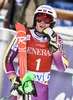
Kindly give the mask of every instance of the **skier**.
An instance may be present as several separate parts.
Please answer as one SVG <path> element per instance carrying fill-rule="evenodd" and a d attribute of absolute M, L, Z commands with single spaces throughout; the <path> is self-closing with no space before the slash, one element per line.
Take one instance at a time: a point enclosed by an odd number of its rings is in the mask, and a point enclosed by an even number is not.
<path fill-rule="evenodd" d="M 65 54 L 63 41 L 61 37 L 53 31 L 53 28 L 56 22 L 57 16 L 55 11 L 51 6 L 47 5 L 42 5 L 38 7 L 34 13 L 34 28 L 32 29 L 27 29 L 27 71 L 30 72 L 34 73 L 35 77 L 35 83 L 37 95 L 36 97 L 33 95 L 31 95 L 31 100 L 49 100 L 48 89 L 48 84 L 50 77 L 51 67 L 53 59 L 57 68 L 60 72 L 64 72 L 68 66 L 68 61 Z M 13 62 L 18 53 L 18 48 L 17 43 L 18 45 L 17 40 L 15 36 L 9 47 L 4 58 L 3 64 L 4 62 L 5 71 L 6 73 L 13 85 L 18 84 L 18 86 L 16 89 L 14 86 L 12 90 L 16 90 L 20 96 L 18 88 L 20 84 L 20 80 L 16 73 L 15 69 L 13 68 L 17 67 L 13 65 Z"/>

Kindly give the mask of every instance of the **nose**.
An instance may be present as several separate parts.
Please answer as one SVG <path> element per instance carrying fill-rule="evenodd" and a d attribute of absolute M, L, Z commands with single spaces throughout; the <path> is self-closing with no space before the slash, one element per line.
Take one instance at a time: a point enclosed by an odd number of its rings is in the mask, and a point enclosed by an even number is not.
<path fill-rule="evenodd" d="M 45 24 L 44 20 L 43 20 L 40 22 Z"/>

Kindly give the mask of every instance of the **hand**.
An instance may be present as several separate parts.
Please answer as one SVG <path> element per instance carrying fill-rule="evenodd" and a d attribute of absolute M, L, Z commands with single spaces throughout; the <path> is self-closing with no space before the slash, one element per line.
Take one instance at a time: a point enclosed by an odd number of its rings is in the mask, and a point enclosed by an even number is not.
<path fill-rule="evenodd" d="M 12 86 L 10 92 L 11 94 L 15 96 L 22 95 L 23 93 L 21 82 L 19 78 L 17 77 L 15 77 L 10 80 L 12 82 Z"/>
<path fill-rule="evenodd" d="M 27 21 L 17 21 L 22 24 L 27 28 Z"/>
<path fill-rule="evenodd" d="M 22 82 L 22 86 L 24 93 L 29 94 L 34 94 L 32 95 L 37 96 L 37 94 L 34 82 L 34 74 L 30 72 L 26 73 L 27 74 L 23 77 Z"/>
<path fill-rule="evenodd" d="M 46 36 L 47 38 L 49 43 L 50 49 L 52 53 L 56 52 L 58 49 L 58 44 L 56 42 L 56 35 L 54 31 L 50 28 L 45 28 L 42 32 L 45 38 Z"/>

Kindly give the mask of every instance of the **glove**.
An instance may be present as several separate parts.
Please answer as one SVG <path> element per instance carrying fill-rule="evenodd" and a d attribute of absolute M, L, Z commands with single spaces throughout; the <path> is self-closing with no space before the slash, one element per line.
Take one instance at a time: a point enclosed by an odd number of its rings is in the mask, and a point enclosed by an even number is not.
<path fill-rule="evenodd" d="M 56 52 L 58 49 L 58 44 L 56 42 L 56 35 L 54 31 L 50 28 L 45 28 L 42 32 L 42 35 L 43 33 L 44 37 L 47 37 L 49 43 L 50 49 L 52 53 Z"/>
<path fill-rule="evenodd" d="M 15 77 L 9 80 L 12 82 L 12 86 L 10 92 L 11 94 L 15 96 L 22 95 L 23 94 L 22 85 L 20 80 L 19 77 Z"/>
<path fill-rule="evenodd" d="M 26 74 L 22 80 L 22 88 L 24 92 L 24 93 L 29 94 L 34 94 L 32 95 L 37 96 L 37 94 L 34 82 L 34 74 L 29 72 L 30 73 L 26 73 Z"/>
<path fill-rule="evenodd" d="M 21 95 L 25 94 L 23 93 L 30 94 L 34 94 L 32 95 L 37 96 L 37 94 L 34 82 L 34 74 L 32 73 L 25 73 L 27 74 L 23 77 L 22 82 L 20 81 L 18 77 L 13 78 L 11 79 L 12 85 L 11 91 L 10 91 L 12 95 L 16 96 Z"/>
<path fill-rule="evenodd" d="M 27 21 L 25 21 L 19 20 L 21 21 L 17 21 L 22 24 L 27 28 Z"/>

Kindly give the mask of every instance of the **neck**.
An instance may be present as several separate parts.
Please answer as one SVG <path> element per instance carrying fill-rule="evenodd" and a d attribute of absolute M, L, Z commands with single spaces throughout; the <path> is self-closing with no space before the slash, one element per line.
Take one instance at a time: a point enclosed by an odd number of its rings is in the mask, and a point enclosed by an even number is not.
<path fill-rule="evenodd" d="M 34 29 L 36 35 L 40 37 L 43 36 L 42 32 L 39 32 L 35 27 L 35 31 Z"/>

